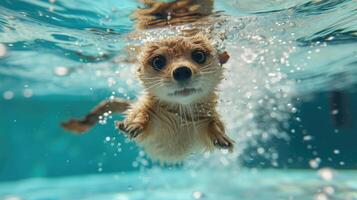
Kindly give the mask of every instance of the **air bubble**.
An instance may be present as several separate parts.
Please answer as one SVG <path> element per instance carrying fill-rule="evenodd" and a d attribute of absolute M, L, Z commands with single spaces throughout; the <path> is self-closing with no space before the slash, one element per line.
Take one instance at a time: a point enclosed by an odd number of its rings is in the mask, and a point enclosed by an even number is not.
<path fill-rule="evenodd" d="M 265 153 L 265 149 L 261 147 L 260 146 L 257 150 L 258 154 L 264 154 Z"/>
<path fill-rule="evenodd" d="M 332 36 L 329 37 L 325 40 L 330 41 L 334 39 L 334 37 Z"/>
<path fill-rule="evenodd" d="M 335 154 L 340 154 L 340 150 L 336 149 L 332 152 Z"/>
<path fill-rule="evenodd" d="M 167 21 L 170 21 L 172 19 L 171 14 L 171 12 L 168 12 L 167 19 Z"/>
<path fill-rule="evenodd" d="M 303 140 L 306 141 L 311 141 L 313 139 L 311 135 L 307 135 L 303 137 Z"/>
<path fill-rule="evenodd" d="M 127 86 L 128 85 L 132 85 L 133 84 L 133 80 L 130 79 L 126 81 Z"/>
<path fill-rule="evenodd" d="M 31 89 L 26 88 L 23 92 L 23 96 L 26 98 L 29 98 L 33 96 L 33 93 Z"/>
<path fill-rule="evenodd" d="M 298 112 L 297 111 L 297 108 L 293 107 L 292 109 L 291 107 L 291 112 L 294 113 Z"/>
<path fill-rule="evenodd" d="M 327 186 L 323 188 L 323 190 L 326 194 L 331 195 L 333 195 L 335 192 L 335 188 L 331 186 Z"/>
<path fill-rule="evenodd" d="M 337 115 L 339 112 L 339 110 L 335 109 L 334 110 L 333 109 L 331 113 L 333 114 L 331 115 Z"/>
<path fill-rule="evenodd" d="M 319 159 L 313 159 L 309 161 L 309 164 L 311 168 L 316 169 L 319 167 L 320 161 Z"/>
<path fill-rule="evenodd" d="M 323 193 L 320 193 L 316 195 L 315 196 L 314 200 L 329 200 L 327 195 Z"/>
<path fill-rule="evenodd" d="M 3 98 L 6 100 L 10 100 L 14 97 L 14 93 L 11 91 L 5 91 L 3 94 Z"/>
<path fill-rule="evenodd" d="M 327 168 L 323 168 L 319 170 L 318 171 L 318 176 L 324 180 L 326 181 L 330 181 L 333 180 L 334 176 L 334 172 L 333 169 Z"/>
<path fill-rule="evenodd" d="M 205 196 L 204 195 L 202 192 L 198 191 L 194 191 L 192 194 L 193 198 L 197 200 L 197 199 L 201 199 Z"/>
<path fill-rule="evenodd" d="M 108 80 L 108 87 L 111 87 L 115 85 L 116 83 L 115 79 L 113 78 L 108 78 L 107 82 Z"/>
<path fill-rule="evenodd" d="M 221 152 L 224 154 L 228 154 L 229 153 L 228 149 L 221 149 Z"/>
<path fill-rule="evenodd" d="M 137 161 L 134 161 L 132 164 L 133 167 L 136 168 L 140 165 L 139 164 Z"/>
<path fill-rule="evenodd" d="M 145 152 L 144 151 L 140 151 L 139 154 L 140 157 L 144 157 L 145 156 Z"/>
<path fill-rule="evenodd" d="M 254 62 L 257 57 L 257 53 L 256 55 L 252 50 L 248 49 L 245 49 L 243 54 L 241 56 L 242 60 L 249 64 Z"/>
<path fill-rule="evenodd" d="M 124 88 L 120 87 L 119 87 L 117 91 L 119 92 L 117 93 L 124 94 L 126 90 Z"/>
<path fill-rule="evenodd" d="M 0 57 L 4 57 L 7 53 L 7 49 L 5 45 L 1 43 L 0 44 Z"/>
<path fill-rule="evenodd" d="M 59 66 L 55 68 L 54 71 L 55 75 L 60 76 L 64 76 L 68 75 L 69 71 L 70 70 L 66 67 L 62 66 Z"/>

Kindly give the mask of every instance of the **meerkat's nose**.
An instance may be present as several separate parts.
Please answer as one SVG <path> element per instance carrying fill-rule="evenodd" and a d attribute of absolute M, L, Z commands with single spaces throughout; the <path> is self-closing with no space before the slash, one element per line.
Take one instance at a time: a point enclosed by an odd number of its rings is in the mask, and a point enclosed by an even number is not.
<path fill-rule="evenodd" d="M 184 66 L 183 66 L 176 68 L 173 72 L 173 76 L 176 81 L 184 81 L 191 78 L 192 74 L 192 70 L 188 67 Z"/>

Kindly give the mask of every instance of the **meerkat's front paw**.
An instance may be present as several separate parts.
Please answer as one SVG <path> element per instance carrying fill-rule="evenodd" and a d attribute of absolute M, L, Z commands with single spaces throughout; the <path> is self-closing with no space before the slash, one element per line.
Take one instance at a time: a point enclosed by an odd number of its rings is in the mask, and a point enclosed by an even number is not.
<path fill-rule="evenodd" d="M 144 128 L 140 123 L 129 123 L 125 121 L 117 121 L 116 124 L 116 128 L 123 132 L 129 136 L 129 138 L 136 138 L 137 136 L 143 132 Z"/>
<path fill-rule="evenodd" d="M 230 153 L 231 152 L 233 151 L 234 144 L 235 142 L 227 136 L 225 135 L 219 135 L 213 139 L 213 143 L 216 148 L 223 149 L 228 149 Z"/>

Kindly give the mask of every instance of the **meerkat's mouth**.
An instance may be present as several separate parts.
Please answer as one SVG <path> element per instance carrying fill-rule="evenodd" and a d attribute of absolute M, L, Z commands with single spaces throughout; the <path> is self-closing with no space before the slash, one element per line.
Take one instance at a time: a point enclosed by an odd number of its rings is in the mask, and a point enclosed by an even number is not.
<path fill-rule="evenodd" d="M 189 96 L 196 93 L 202 92 L 202 89 L 198 88 L 200 89 L 192 88 L 185 88 L 181 90 L 177 90 L 174 92 L 169 94 L 169 96 Z"/>

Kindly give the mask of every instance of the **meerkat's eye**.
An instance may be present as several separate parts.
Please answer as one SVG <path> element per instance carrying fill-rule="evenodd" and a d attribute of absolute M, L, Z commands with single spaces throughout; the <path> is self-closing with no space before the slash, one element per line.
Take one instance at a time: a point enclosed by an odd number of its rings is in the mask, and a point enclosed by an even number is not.
<path fill-rule="evenodd" d="M 159 56 L 155 56 L 151 61 L 151 64 L 154 69 L 158 71 L 162 70 L 166 65 L 166 58 L 164 56 L 160 55 L 157 55 Z"/>
<path fill-rule="evenodd" d="M 200 64 L 203 64 L 206 60 L 206 53 L 204 51 L 200 50 L 194 50 L 191 55 L 192 59 L 196 62 Z"/>

